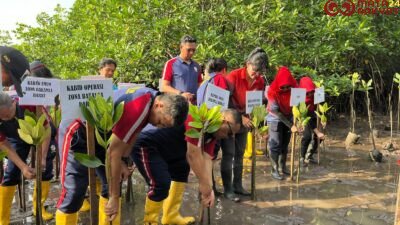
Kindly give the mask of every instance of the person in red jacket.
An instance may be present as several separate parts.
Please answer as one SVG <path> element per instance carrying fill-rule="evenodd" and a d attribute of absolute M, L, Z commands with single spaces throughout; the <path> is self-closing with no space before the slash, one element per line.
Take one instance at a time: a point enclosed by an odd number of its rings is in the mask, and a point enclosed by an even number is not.
<path fill-rule="evenodd" d="M 298 132 L 292 121 L 292 111 L 290 103 L 291 88 L 297 87 L 297 83 L 296 81 L 287 67 L 281 67 L 270 86 L 267 95 L 268 102 L 267 109 L 268 110 L 267 123 L 269 127 L 269 133 L 268 148 L 270 151 L 270 158 L 272 169 L 271 174 L 274 179 L 281 180 L 284 178 L 279 174 L 279 168 L 283 174 L 289 175 L 290 174 L 286 167 L 286 162 L 291 132 Z"/>
<path fill-rule="evenodd" d="M 261 48 L 255 48 L 249 55 L 246 61 L 245 67 L 234 70 L 229 73 L 227 79 L 232 94 L 231 99 L 231 104 L 230 108 L 234 108 L 242 114 L 242 126 L 239 132 L 234 137 L 230 137 L 221 141 L 222 152 L 221 169 L 221 173 L 224 189 L 224 196 L 227 198 L 236 202 L 240 200 L 235 194 L 246 196 L 250 195 L 250 193 L 244 190 L 242 184 L 243 158 L 244 151 L 246 144 L 247 134 L 248 130 L 252 129 L 253 125 L 249 117 L 245 112 L 246 102 L 246 92 L 249 91 L 258 90 L 263 91 L 265 87 L 265 83 L 263 77 L 261 76 L 266 70 L 268 66 L 268 57 L 265 51 Z M 232 165 L 233 167 L 233 182 L 232 179 Z"/>
<path fill-rule="evenodd" d="M 299 87 L 306 89 L 306 104 L 308 107 L 309 115 L 311 118 L 307 126 L 305 126 L 301 143 L 301 161 L 305 167 L 309 163 L 316 163 L 312 156 L 316 152 L 318 145 L 318 139 L 324 139 L 324 134 L 318 130 L 317 125 L 317 120 L 315 112 L 316 106 L 314 103 L 314 95 L 316 86 L 315 85 L 310 77 L 301 78 L 299 83 Z"/>

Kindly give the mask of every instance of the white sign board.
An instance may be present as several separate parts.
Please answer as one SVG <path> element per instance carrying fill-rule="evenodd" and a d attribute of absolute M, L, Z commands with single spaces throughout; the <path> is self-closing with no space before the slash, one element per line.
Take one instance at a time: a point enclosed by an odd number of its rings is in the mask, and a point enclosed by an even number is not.
<path fill-rule="evenodd" d="M 247 91 L 246 94 L 246 114 L 250 114 L 255 106 L 257 106 L 262 105 L 262 95 L 263 95 L 262 91 Z"/>
<path fill-rule="evenodd" d="M 205 95 L 205 102 L 207 106 L 207 108 L 211 108 L 215 106 L 220 105 L 222 106 L 222 109 L 228 109 L 229 97 L 230 92 L 219 87 L 210 83 L 207 86 L 206 92 Z"/>
<path fill-rule="evenodd" d="M 112 80 L 112 78 L 107 78 L 103 75 L 89 75 L 85 76 L 81 76 L 81 78 L 79 79 L 84 80 L 104 80 L 102 79 L 107 80 Z"/>
<path fill-rule="evenodd" d="M 290 105 L 291 106 L 296 106 L 300 104 L 305 102 L 306 94 L 306 89 L 302 88 L 291 88 Z"/>
<path fill-rule="evenodd" d="M 60 81 L 62 80 L 56 79 L 52 79 L 33 77 L 26 77 L 21 84 L 23 95 L 18 102 L 22 105 L 37 105 L 50 106 L 55 105 L 55 98 L 60 92 Z"/>
<path fill-rule="evenodd" d="M 113 86 L 111 79 L 101 80 L 67 80 L 61 81 L 60 86 L 60 97 L 62 112 L 62 116 L 63 120 L 80 118 L 84 120 L 80 110 L 80 104 L 88 104 L 88 100 L 90 96 L 96 96 L 96 94 L 100 94 L 105 98 L 112 96 L 113 92 L 112 86 Z"/>
<path fill-rule="evenodd" d="M 324 102 L 325 102 L 325 96 L 324 87 L 319 87 L 321 88 L 317 88 L 315 89 L 314 98 L 314 104 L 318 104 Z"/>
<path fill-rule="evenodd" d="M 141 84 L 129 83 L 118 83 L 118 90 L 122 89 L 126 89 L 134 87 L 145 87 L 145 84 Z"/>

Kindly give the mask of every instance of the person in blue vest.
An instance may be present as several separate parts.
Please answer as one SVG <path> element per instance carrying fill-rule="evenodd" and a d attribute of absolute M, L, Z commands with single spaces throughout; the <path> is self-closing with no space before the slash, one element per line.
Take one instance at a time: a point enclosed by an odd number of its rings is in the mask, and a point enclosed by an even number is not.
<path fill-rule="evenodd" d="M 174 58 L 168 60 L 165 64 L 162 76 L 161 91 L 168 93 L 176 94 L 180 94 L 193 104 L 196 104 L 196 93 L 198 88 L 202 81 L 202 73 L 201 66 L 195 61 L 192 58 L 196 50 L 197 45 L 196 44 L 197 40 L 193 37 L 186 34 L 180 41 L 180 54 Z"/>

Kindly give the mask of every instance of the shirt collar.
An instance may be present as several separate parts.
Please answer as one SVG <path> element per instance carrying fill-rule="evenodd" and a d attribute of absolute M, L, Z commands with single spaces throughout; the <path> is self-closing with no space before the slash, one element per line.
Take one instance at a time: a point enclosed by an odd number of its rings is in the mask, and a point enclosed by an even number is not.
<path fill-rule="evenodd" d="M 180 63 L 182 63 L 189 64 L 187 63 L 186 63 L 178 54 L 177 59 Z M 192 64 L 192 63 L 193 62 L 191 58 L 190 61 L 189 65 Z"/>

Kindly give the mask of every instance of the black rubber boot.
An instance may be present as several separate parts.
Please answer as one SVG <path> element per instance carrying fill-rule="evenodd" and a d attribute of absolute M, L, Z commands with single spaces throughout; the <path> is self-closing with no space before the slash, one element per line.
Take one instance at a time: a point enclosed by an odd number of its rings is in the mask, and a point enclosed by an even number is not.
<path fill-rule="evenodd" d="M 233 170 L 234 173 L 233 186 L 234 193 L 237 194 L 244 196 L 249 196 L 252 194 L 249 192 L 245 191 L 242 185 L 242 180 L 243 164 L 240 166 L 235 165 L 235 166 Z"/>
<path fill-rule="evenodd" d="M 287 169 L 286 164 L 287 158 L 287 154 L 282 154 L 280 155 L 279 156 L 279 165 L 280 171 L 283 173 L 281 174 L 290 175 L 290 171 Z"/>
<path fill-rule="evenodd" d="M 240 198 L 233 192 L 232 181 L 232 167 L 229 168 L 229 165 L 223 166 L 221 163 L 221 176 L 223 184 L 224 190 L 224 197 L 232 201 L 236 202 L 240 202 Z"/>
<path fill-rule="evenodd" d="M 282 180 L 284 178 L 279 174 L 278 167 L 278 163 L 279 155 L 277 153 L 271 152 L 270 156 L 271 166 L 271 174 L 273 178 L 278 180 Z"/>

